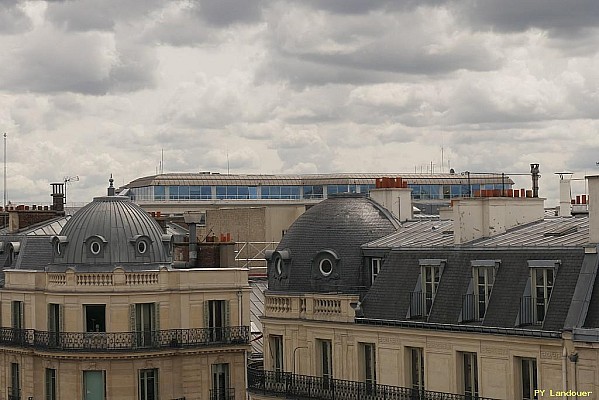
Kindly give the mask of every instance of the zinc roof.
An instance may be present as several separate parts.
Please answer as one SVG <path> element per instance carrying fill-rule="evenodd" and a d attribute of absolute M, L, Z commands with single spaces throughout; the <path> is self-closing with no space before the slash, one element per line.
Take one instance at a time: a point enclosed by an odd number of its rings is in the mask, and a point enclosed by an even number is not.
<path fill-rule="evenodd" d="M 553 217 L 510 229 L 506 232 L 492 237 L 478 239 L 461 246 L 484 247 L 579 247 L 588 243 L 589 227 L 589 221 L 587 217 Z M 396 232 L 361 246 L 366 249 L 371 248 L 420 247 L 435 247 L 454 246 L 453 227 L 453 221 L 436 221 L 425 220 L 405 222 Z"/>
<path fill-rule="evenodd" d="M 321 174 L 229 174 L 207 173 L 173 173 L 154 175 L 139 178 L 129 183 L 124 187 L 133 188 L 149 186 L 170 186 L 235 185 L 315 185 L 338 184 L 374 184 L 377 177 L 399 177 L 411 184 L 457 184 L 502 183 L 502 174 L 471 174 L 469 179 L 467 175 L 446 173 L 440 174 L 394 173 L 343 173 Z M 515 183 L 506 175 L 503 179 L 506 184 Z"/>

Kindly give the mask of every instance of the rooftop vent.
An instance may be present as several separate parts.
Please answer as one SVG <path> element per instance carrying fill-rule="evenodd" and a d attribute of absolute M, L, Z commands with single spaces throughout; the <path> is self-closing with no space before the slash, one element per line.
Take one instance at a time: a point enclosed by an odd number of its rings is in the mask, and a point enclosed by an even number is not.
<path fill-rule="evenodd" d="M 547 237 L 559 237 L 567 235 L 578 231 L 576 226 L 562 226 L 554 229 L 549 230 L 545 232 L 544 231 L 544 236 Z"/>

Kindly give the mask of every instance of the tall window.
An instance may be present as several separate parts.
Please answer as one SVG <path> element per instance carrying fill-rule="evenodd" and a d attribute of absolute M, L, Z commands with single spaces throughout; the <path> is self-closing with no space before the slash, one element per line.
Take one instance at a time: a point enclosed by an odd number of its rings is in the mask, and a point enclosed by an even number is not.
<path fill-rule="evenodd" d="M 317 345 L 317 355 L 319 362 L 319 372 L 321 376 L 325 382 L 329 382 L 333 378 L 332 361 L 332 344 L 330 340 L 321 340 L 319 339 L 316 341 Z"/>
<path fill-rule="evenodd" d="M 104 371 L 94 370 L 89 370 L 87 371 L 83 371 L 83 400 L 106 400 L 105 391 L 105 375 Z"/>
<path fill-rule="evenodd" d="M 280 335 L 269 335 L 269 346 L 271 361 L 272 368 L 274 372 L 284 372 L 283 357 L 283 337 Z"/>
<path fill-rule="evenodd" d="M 421 273 L 422 293 L 424 304 L 425 310 L 425 315 L 429 315 L 438 287 L 440 281 L 441 271 L 441 265 L 421 265 Z"/>
<path fill-rule="evenodd" d="M 535 322 L 542 322 L 545 316 L 550 297 L 554 284 L 554 280 L 555 270 L 552 268 L 531 268 L 532 297 L 533 307 L 533 316 Z"/>
<path fill-rule="evenodd" d="M 218 341 L 225 339 L 225 327 L 229 326 L 229 305 L 227 300 L 209 300 L 205 302 L 205 321 L 206 327 L 210 329 L 211 340 Z"/>
<path fill-rule="evenodd" d="M 21 301 L 12 301 L 12 318 L 11 316 L 12 323 L 12 327 L 15 329 L 24 329 L 24 303 Z"/>
<path fill-rule="evenodd" d="M 18 363 L 11 363 L 11 385 L 9 389 L 9 400 L 20 400 L 21 393 L 20 382 L 20 368 Z"/>
<path fill-rule="evenodd" d="M 382 260 L 381 258 L 371 258 L 370 260 L 371 284 L 371 286 L 374 282 L 379 273 L 381 268 Z"/>
<path fill-rule="evenodd" d="M 484 318 L 487 306 L 488 306 L 495 277 L 495 268 L 491 266 L 478 266 L 473 268 L 473 277 L 475 286 L 474 289 L 474 296 L 475 316 L 477 320 L 481 320 Z"/>
<path fill-rule="evenodd" d="M 57 398 L 56 369 L 45 368 L 45 400 L 56 400 Z"/>
<path fill-rule="evenodd" d="M 51 346 L 55 346 L 59 345 L 60 341 L 60 336 L 62 320 L 61 313 L 62 315 L 62 308 L 60 304 L 56 304 L 50 303 L 48 306 L 48 321 L 49 343 Z"/>
<path fill-rule="evenodd" d="M 210 399 L 213 400 L 226 400 L 233 399 L 234 395 L 231 391 L 230 387 L 229 364 L 223 363 L 221 364 L 213 364 L 211 369 L 212 371 L 212 383 Z"/>
<path fill-rule="evenodd" d="M 521 367 L 521 376 L 522 398 L 524 400 L 528 400 L 539 399 L 536 393 L 537 387 L 537 366 L 536 359 L 532 358 L 522 358 L 520 367 Z"/>
<path fill-rule="evenodd" d="M 106 327 L 105 310 L 106 306 L 103 304 L 96 305 L 84 305 L 84 309 L 86 328 L 86 332 L 106 332 Z"/>
<path fill-rule="evenodd" d="M 136 333 L 137 346 L 152 346 L 152 341 L 153 333 L 157 328 L 157 307 L 155 303 L 139 303 L 134 305 L 132 320 L 134 320 L 134 325 L 133 329 Z"/>
<path fill-rule="evenodd" d="M 422 348 L 409 348 L 409 360 L 410 372 L 411 386 L 413 390 L 419 392 L 424 390 L 424 356 Z"/>
<path fill-rule="evenodd" d="M 478 381 L 477 358 L 477 354 L 469 352 L 460 353 L 461 357 L 462 366 L 463 384 L 463 393 L 467 399 L 474 399 L 478 397 Z"/>
<path fill-rule="evenodd" d="M 139 400 L 158 400 L 158 369 L 143 369 L 139 371 Z"/>
<path fill-rule="evenodd" d="M 375 389 L 376 381 L 376 353 L 375 344 L 371 343 L 360 343 L 361 357 L 361 375 L 363 380 L 366 384 L 366 388 L 369 393 Z"/>

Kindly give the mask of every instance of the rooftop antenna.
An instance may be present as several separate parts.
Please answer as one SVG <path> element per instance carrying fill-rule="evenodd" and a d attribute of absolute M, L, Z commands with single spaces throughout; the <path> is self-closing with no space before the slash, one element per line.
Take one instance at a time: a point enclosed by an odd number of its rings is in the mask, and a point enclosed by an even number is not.
<path fill-rule="evenodd" d="M 229 158 L 228 147 L 226 151 L 227 163 L 227 175 L 230 175 L 230 167 Z"/>
<path fill-rule="evenodd" d="M 73 182 L 77 182 L 80 180 L 79 176 L 65 176 L 63 180 L 64 184 L 64 203 L 66 206 L 67 198 L 67 189 L 68 183 Z"/>
<path fill-rule="evenodd" d="M 160 169 L 160 173 L 163 174 L 164 172 L 164 151 L 162 147 L 161 152 L 161 156 Z"/>
<path fill-rule="evenodd" d="M 7 135 L 6 131 L 3 135 L 4 141 L 4 166 L 3 187 L 3 202 L 4 200 L 3 206 L 6 207 L 7 203 L 7 189 L 6 185 L 7 179 Z"/>

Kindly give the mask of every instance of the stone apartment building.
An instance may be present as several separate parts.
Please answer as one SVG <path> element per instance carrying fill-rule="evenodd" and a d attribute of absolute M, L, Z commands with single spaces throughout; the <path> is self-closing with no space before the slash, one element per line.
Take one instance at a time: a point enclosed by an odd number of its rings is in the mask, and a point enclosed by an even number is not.
<path fill-rule="evenodd" d="M 107 196 L 96 198 L 57 228 L 54 220 L 54 233 L 41 229 L 34 235 L 24 235 L 18 230 L 0 236 L 4 280 L 0 292 L 0 399 L 68 399 L 79 398 L 87 400 L 116 399 L 162 400 L 171 399 L 244 399 L 246 395 L 246 362 L 250 336 L 249 286 L 247 269 L 227 266 L 187 268 L 185 264 L 172 263 L 172 240 L 146 212 L 123 196 L 115 196 L 111 181 Z"/>
<path fill-rule="evenodd" d="M 268 290 L 265 296 L 266 311 L 262 320 L 264 336 L 264 362 L 248 368 L 249 390 L 253 399 L 280 398 L 331 399 L 538 399 L 547 398 L 599 399 L 599 290 L 597 245 L 599 241 L 599 177 L 589 177 L 589 217 L 573 218 L 563 208 L 561 217 L 545 217 L 542 199 L 494 197 L 454 199 L 450 220 L 412 221 L 400 215 L 399 221 L 373 199 L 352 195 L 332 197 L 309 209 L 291 227 L 275 251 L 268 255 Z"/>

